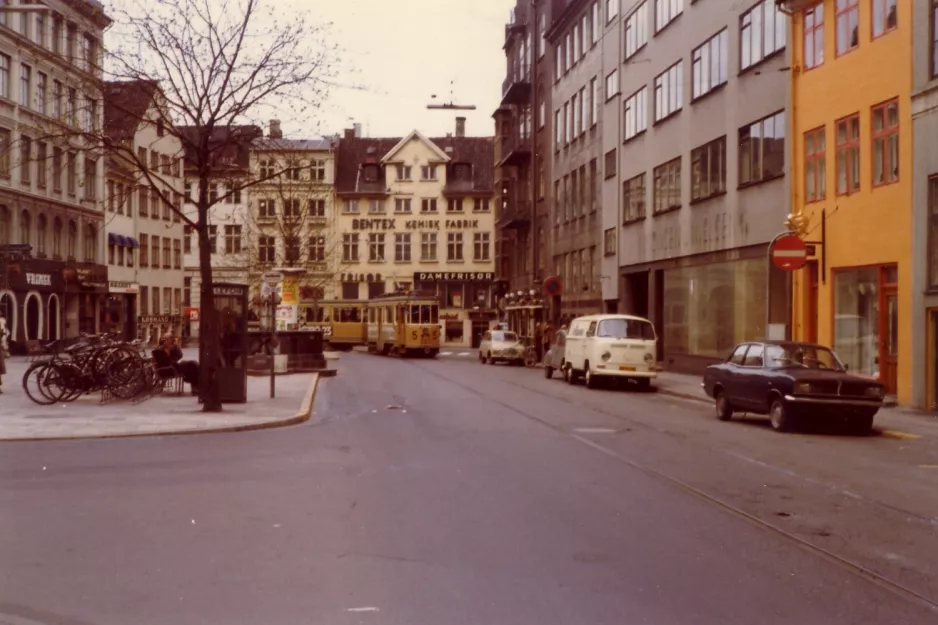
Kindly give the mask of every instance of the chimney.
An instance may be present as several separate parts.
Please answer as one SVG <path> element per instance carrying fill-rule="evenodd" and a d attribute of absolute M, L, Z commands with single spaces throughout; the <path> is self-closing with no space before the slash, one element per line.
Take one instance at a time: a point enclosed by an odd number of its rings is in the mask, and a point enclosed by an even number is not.
<path fill-rule="evenodd" d="M 458 116 L 460 117 L 456 117 L 456 128 L 455 137 L 465 137 L 465 133 L 466 117 Z"/>
<path fill-rule="evenodd" d="M 344 139 L 346 140 L 350 140 L 354 138 L 355 138 L 355 129 L 353 128 L 348 128 L 344 130 Z"/>
<path fill-rule="evenodd" d="M 361 123 L 354 123 L 353 125 L 354 133 L 354 137 L 357 138 L 361 138 L 362 136 L 362 127 Z"/>
<path fill-rule="evenodd" d="M 280 120 L 273 119 L 269 121 L 269 138 L 274 139 L 282 139 L 283 136 L 280 124 Z"/>

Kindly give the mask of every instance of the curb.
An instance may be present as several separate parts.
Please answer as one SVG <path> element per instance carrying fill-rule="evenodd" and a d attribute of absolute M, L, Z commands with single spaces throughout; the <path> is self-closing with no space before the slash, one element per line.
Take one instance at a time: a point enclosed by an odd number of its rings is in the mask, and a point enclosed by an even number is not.
<path fill-rule="evenodd" d="M 319 374 L 316 373 L 304 398 L 299 411 L 292 416 L 261 423 L 224 426 L 185 430 L 171 430 L 154 432 L 124 433 L 81 436 L 63 436 L 19 438 L 0 438 L 0 443 L 94 440 L 130 438 L 184 436 L 191 435 L 229 433 L 265 430 L 296 425 L 309 421 L 312 411 L 314 401 L 318 388 Z"/>
<path fill-rule="evenodd" d="M 664 389 L 665 388 L 657 387 L 657 393 L 703 403 L 710 403 L 710 398 L 706 396 L 701 396 Z"/>

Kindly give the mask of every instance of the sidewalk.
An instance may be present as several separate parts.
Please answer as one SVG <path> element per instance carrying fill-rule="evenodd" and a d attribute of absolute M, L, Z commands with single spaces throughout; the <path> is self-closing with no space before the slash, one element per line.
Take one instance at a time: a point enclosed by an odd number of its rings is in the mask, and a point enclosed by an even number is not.
<path fill-rule="evenodd" d="M 301 423 L 309 419 L 318 381 L 318 374 L 293 374 L 276 377 L 276 399 L 269 399 L 269 377 L 247 377 L 248 402 L 243 404 L 225 404 L 223 413 L 201 413 L 197 398 L 189 394 L 187 385 L 185 395 L 159 395 L 138 403 L 119 401 L 100 404 L 100 392 L 84 396 L 73 402 L 39 406 L 29 399 L 22 386 L 22 376 L 29 363 L 26 357 L 15 357 L 6 362 L 8 374 L 4 376 L 3 393 L 0 397 L 0 441 L 129 437 L 152 435 L 171 435 L 264 429 Z"/>
<path fill-rule="evenodd" d="M 893 438 L 912 439 L 921 437 L 938 438 L 938 415 L 900 406 L 886 406 L 878 412 L 875 420 L 877 428 Z M 661 371 L 654 384 L 659 393 L 711 404 L 713 400 L 708 397 L 701 386 L 701 376 Z"/>

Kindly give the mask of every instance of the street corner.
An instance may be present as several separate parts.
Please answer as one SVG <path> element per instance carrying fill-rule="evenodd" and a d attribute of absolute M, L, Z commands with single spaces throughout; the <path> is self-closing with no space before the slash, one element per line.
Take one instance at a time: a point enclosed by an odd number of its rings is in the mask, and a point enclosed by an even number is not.
<path fill-rule="evenodd" d="M 98 394 L 88 395 L 73 402 L 48 405 L 35 405 L 22 393 L 6 393 L 3 398 L 12 400 L 0 423 L 0 442 L 27 442 L 61 440 L 106 439 L 179 436 L 197 434 L 218 434 L 272 429 L 302 424 L 310 420 L 320 377 L 320 373 L 312 373 L 282 381 L 278 378 L 277 398 L 267 398 L 267 379 L 249 378 L 249 401 L 243 404 L 226 404 L 224 410 L 218 413 L 203 413 L 193 396 L 157 396 L 138 404 L 114 403 L 101 403 Z"/>

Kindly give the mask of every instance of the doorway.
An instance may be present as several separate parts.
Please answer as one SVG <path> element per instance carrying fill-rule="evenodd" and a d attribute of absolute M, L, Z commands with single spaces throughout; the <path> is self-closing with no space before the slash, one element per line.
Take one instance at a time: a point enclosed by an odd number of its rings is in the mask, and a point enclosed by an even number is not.
<path fill-rule="evenodd" d="M 481 345 L 482 336 L 489 328 L 489 322 L 485 321 L 472 321 L 471 326 L 471 348 L 477 348 Z"/>
<path fill-rule="evenodd" d="M 898 344 L 898 336 L 899 318 L 897 284 L 886 282 L 889 277 L 889 272 L 887 267 L 884 271 L 884 279 L 880 320 L 881 325 L 880 334 L 880 345 L 881 381 L 884 385 L 888 394 L 893 395 L 897 394 Z"/>
<path fill-rule="evenodd" d="M 626 313 L 645 318 L 650 318 L 649 313 L 649 271 L 642 271 L 626 275 L 628 305 Z"/>
<path fill-rule="evenodd" d="M 54 340 L 60 338 L 59 327 L 60 329 L 60 322 L 59 301 L 57 295 L 53 294 L 49 296 L 47 313 L 46 318 L 47 324 L 46 335 L 47 339 Z"/>
<path fill-rule="evenodd" d="M 803 323 L 804 331 L 803 341 L 813 343 L 817 343 L 818 337 L 818 288 L 819 274 L 817 261 L 810 261 L 806 264 L 805 271 L 805 282 L 804 286 L 805 290 L 804 294 L 805 306 Z"/>
<path fill-rule="evenodd" d="M 41 311 L 41 301 L 36 293 L 32 293 L 26 296 L 26 302 L 24 314 L 25 318 L 25 329 L 26 335 L 25 337 L 27 341 L 36 340 L 40 338 L 40 331 L 41 325 L 40 321 Z"/>

